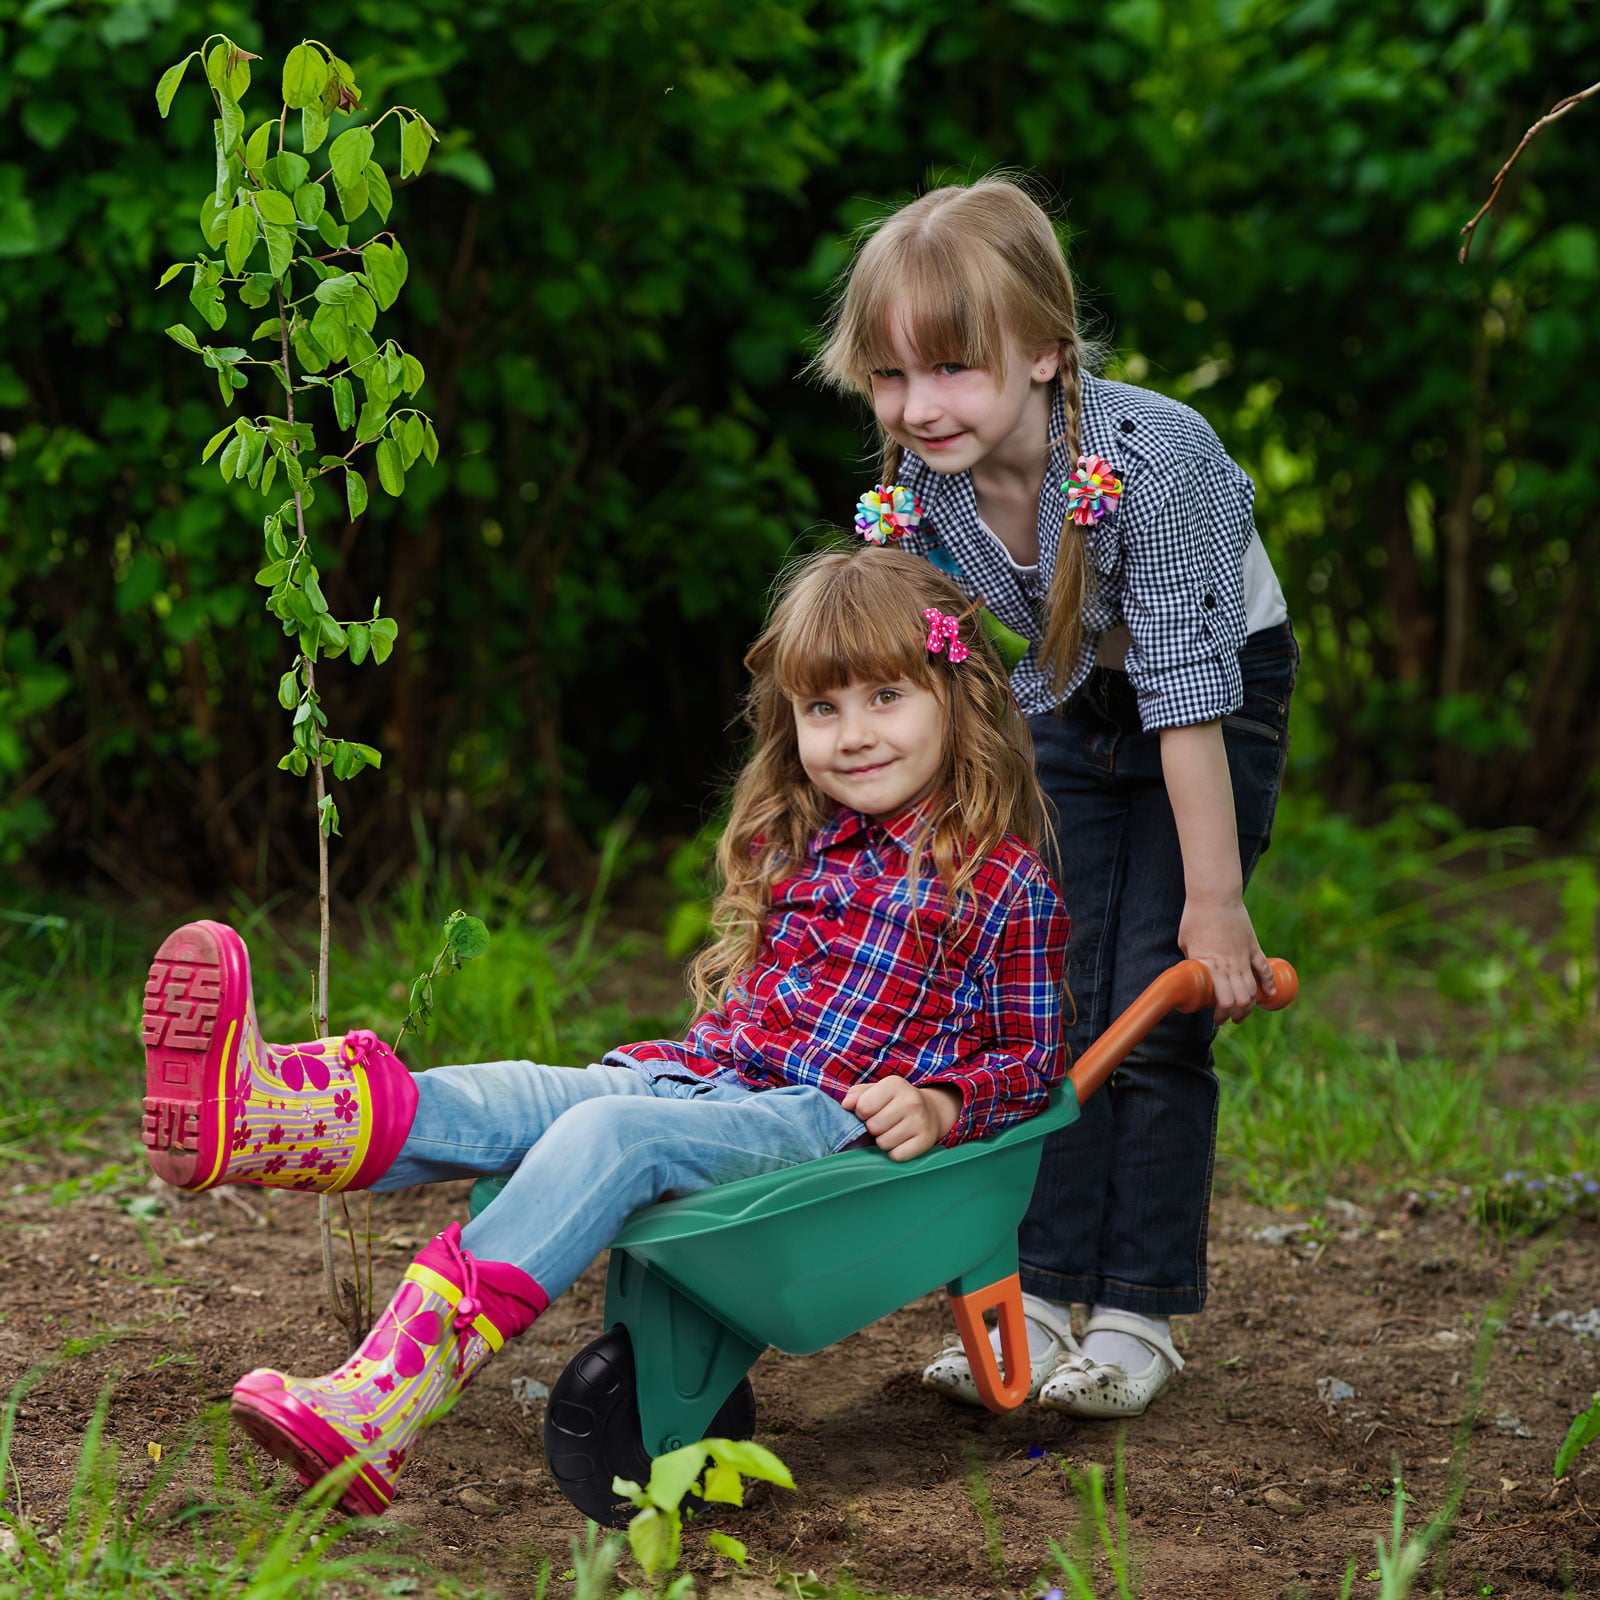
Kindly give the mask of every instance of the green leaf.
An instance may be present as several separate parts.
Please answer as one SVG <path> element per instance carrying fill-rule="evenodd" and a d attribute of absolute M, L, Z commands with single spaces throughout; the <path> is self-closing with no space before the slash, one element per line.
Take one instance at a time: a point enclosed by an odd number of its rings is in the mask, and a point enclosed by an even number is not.
<path fill-rule="evenodd" d="M 257 240 L 259 229 L 256 211 L 246 202 L 235 207 L 229 217 L 227 234 L 226 257 L 230 272 L 236 275 L 240 274 Z"/>
<path fill-rule="evenodd" d="M 329 160 L 336 182 L 343 188 L 351 188 L 362 179 L 373 152 L 373 136 L 370 129 L 364 126 L 350 127 L 335 139 L 329 148 Z"/>
<path fill-rule="evenodd" d="M 359 281 L 353 273 L 341 273 L 333 277 L 327 278 L 318 283 L 314 291 L 314 295 L 317 301 L 325 305 L 339 305 L 349 301 L 360 289 Z"/>
<path fill-rule="evenodd" d="M 232 481 L 237 472 L 244 441 L 236 434 L 223 449 L 219 463 L 219 469 L 224 482 Z"/>
<path fill-rule="evenodd" d="M 336 654 L 343 649 L 345 642 L 344 628 L 330 615 L 323 613 L 319 615 L 318 621 L 323 641 L 332 653 Z"/>
<path fill-rule="evenodd" d="M 380 242 L 374 242 L 367 245 L 363 253 L 363 267 L 369 281 L 373 295 L 380 309 L 389 310 L 397 298 L 405 278 L 403 258 L 398 258 L 394 249 Z"/>
<path fill-rule="evenodd" d="M 349 518 L 352 523 L 363 514 L 368 504 L 368 492 L 364 478 L 360 473 L 350 468 L 346 474 L 346 487 Z M 352 660 L 356 659 L 354 645 L 352 645 Z M 363 645 L 363 656 L 366 651 Z M 363 628 L 363 635 L 367 631 Z"/>
<path fill-rule="evenodd" d="M 296 777 L 305 777 L 309 764 L 303 752 L 295 750 L 281 758 L 277 764 L 279 770 L 291 771 Z"/>
<path fill-rule="evenodd" d="M 328 116 L 319 103 L 314 101 L 306 104 L 302 110 L 302 148 L 308 156 L 320 148 L 326 137 L 328 126 Z"/>
<path fill-rule="evenodd" d="M 309 164 L 300 153 L 282 149 L 267 168 L 278 189 L 291 194 L 305 184 L 309 176 Z"/>
<path fill-rule="evenodd" d="M 482 956 L 490 946 L 489 930 L 481 919 L 456 911 L 446 920 L 444 931 L 447 946 L 457 963 L 462 964 Z"/>
<path fill-rule="evenodd" d="M 420 118 L 413 117 L 406 123 L 401 136 L 401 177 L 416 176 L 422 172 L 433 142 L 430 130 Z"/>
<path fill-rule="evenodd" d="M 235 427 L 231 424 L 213 435 L 204 448 L 202 455 L 202 464 L 206 463 L 230 434 L 235 432 Z"/>
<path fill-rule="evenodd" d="M 157 290 L 163 288 L 169 283 L 175 280 L 181 273 L 192 268 L 193 262 L 184 262 L 170 265 L 164 272 L 156 286 Z"/>
<path fill-rule="evenodd" d="M 353 747 L 360 757 L 364 765 L 377 769 L 381 769 L 383 757 L 381 752 L 369 745 L 363 743 L 355 742 Z M 484 947 L 487 947 L 488 936 L 486 928 L 484 934 Z M 463 955 L 462 960 L 472 959 Z"/>
<path fill-rule="evenodd" d="M 278 468 L 278 458 L 274 455 L 269 455 L 263 469 L 260 486 L 260 492 L 264 495 L 269 493 Z"/>
<path fill-rule="evenodd" d="M 439 449 L 437 436 L 430 420 L 423 423 L 424 433 L 423 453 L 430 466 L 436 463 Z"/>
<path fill-rule="evenodd" d="M 325 795 L 318 805 L 319 828 L 324 837 L 339 835 L 339 814 L 332 795 Z"/>
<path fill-rule="evenodd" d="M 219 113 L 221 124 L 221 149 L 225 155 L 233 152 L 243 134 L 244 122 L 243 113 L 236 100 L 224 93 L 219 96 Z"/>
<path fill-rule="evenodd" d="M 398 624 L 391 618 L 375 616 L 370 625 L 372 655 L 376 663 L 381 665 L 389 658 L 398 635 Z"/>
<path fill-rule="evenodd" d="M 405 477 L 399 449 L 391 438 L 385 437 L 376 446 L 376 463 L 380 484 L 391 497 L 398 497 L 403 493 Z"/>
<path fill-rule="evenodd" d="M 1558 1479 L 1564 1476 L 1578 1453 L 1600 1436 L 1600 1390 L 1592 1394 L 1588 1408 L 1574 1417 L 1566 1437 L 1555 1458 L 1553 1475 Z"/>
<path fill-rule="evenodd" d="M 334 777 L 342 781 L 353 777 L 359 769 L 359 763 L 352 747 L 344 741 L 330 741 L 324 748 L 324 756 L 329 762 Z"/>
<path fill-rule="evenodd" d="M 252 342 L 262 339 L 269 339 L 281 344 L 282 330 L 282 323 L 280 318 L 272 317 L 258 326 L 251 335 Z"/>
<path fill-rule="evenodd" d="M 350 298 L 345 308 L 345 312 L 353 327 L 370 332 L 375 326 L 377 315 L 377 307 L 370 294 L 363 288 L 359 288 Z"/>
<path fill-rule="evenodd" d="M 392 208 L 392 189 L 386 174 L 376 162 L 368 162 L 364 174 L 372 207 L 382 222 L 387 222 Z"/>
<path fill-rule="evenodd" d="M 706 1442 L 700 1441 L 664 1453 L 653 1460 L 646 1490 L 651 1503 L 661 1508 L 676 1510 L 697 1481 L 707 1460 L 708 1450 Z"/>
<path fill-rule="evenodd" d="M 323 350 L 330 361 L 338 361 L 344 358 L 349 346 L 349 331 L 342 310 L 337 306 L 319 305 L 311 320 L 311 330 L 319 347 Z"/>
<path fill-rule="evenodd" d="M 257 173 L 267 162 L 272 132 L 277 125 L 276 119 L 269 119 L 260 125 L 250 137 L 245 146 L 244 159 L 246 169 Z"/>
<path fill-rule="evenodd" d="M 272 300 L 274 280 L 270 273 L 251 273 L 237 290 L 241 303 L 251 309 L 258 309 L 268 304 Z"/>
<path fill-rule="evenodd" d="M 220 94 L 227 94 L 229 87 L 229 61 L 231 54 L 230 43 L 220 43 L 215 45 L 205 59 L 205 69 L 207 78 L 212 87 Z"/>
<path fill-rule="evenodd" d="M 184 76 L 188 65 L 197 52 L 192 52 L 181 61 L 166 70 L 159 79 L 156 91 L 156 101 L 160 115 L 164 119 L 168 116 L 172 102 Z"/>
<path fill-rule="evenodd" d="M 705 1442 L 710 1454 L 719 1464 L 735 1468 L 746 1476 L 775 1483 L 790 1489 L 795 1487 L 792 1475 L 786 1465 L 771 1451 L 751 1441 L 712 1439 Z"/>
<path fill-rule="evenodd" d="M 330 210 L 324 210 L 317 220 L 316 225 L 319 235 L 332 249 L 343 249 L 348 243 L 349 229 L 338 221 Z"/>
<path fill-rule="evenodd" d="M 293 259 L 295 231 L 292 227 L 269 223 L 263 225 L 261 232 L 266 243 L 271 274 L 274 279 L 281 279 L 289 269 Z"/>
<path fill-rule="evenodd" d="M 233 208 L 231 194 L 220 198 L 213 192 L 205 197 L 200 207 L 199 225 L 206 242 L 214 249 L 222 247 L 226 239 L 228 221 Z"/>
<path fill-rule="evenodd" d="M 264 222 L 294 227 L 298 219 L 296 207 L 289 196 L 275 189 L 263 189 L 255 195 L 255 205 Z"/>
<path fill-rule="evenodd" d="M 358 623 L 350 623 L 346 629 L 350 662 L 354 665 L 360 665 L 365 661 L 370 649 L 370 630 L 366 624 Z M 352 510 L 352 521 L 357 513 Z"/>
<path fill-rule="evenodd" d="M 653 1576 L 658 1571 L 671 1569 L 677 1562 L 681 1538 L 681 1520 L 676 1512 L 668 1513 L 651 1504 L 636 1514 L 628 1524 L 627 1537 L 635 1559 L 647 1574 Z"/>
<path fill-rule="evenodd" d="M 368 186 L 363 175 L 352 185 L 344 185 L 335 180 L 335 187 L 341 213 L 347 223 L 357 220 L 368 209 L 369 199 Z"/>
<path fill-rule="evenodd" d="M 396 431 L 401 449 L 403 466 L 409 471 L 414 465 L 423 450 L 424 436 L 423 424 L 416 415 L 412 414 L 400 422 Z"/>
<path fill-rule="evenodd" d="M 706 1542 L 710 1549 L 734 1561 L 741 1567 L 746 1566 L 748 1559 L 748 1548 L 742 1542 L 728 1534 L 718 1531 L 713 1531 L 707 1535 Z"/>
<path fill-rule="evenodd" d="M 312 46 L 303 43 L 292 48 L 285 60 L 282 77 L 282 99 L 292 109 L 304 109 L 319 99 L 326 84 L 328 75 L 327 65 L 320 51 Z"/>
<path fill-rule="evenodd" d="M 302 581 L 302 590 L 315 615 L 319 616 L 327 613 L 329 608 L 321 590 L 317 572 L 314 567 L 307 569 Z"/>
<path fill-rule="evenodd" d="M 347 376 L 341 375 L 333 380 L 330 386 L 337 420 L 340 427 L 346 429 L 350 428 L 354 422 L 355 408 L 353 387 Z"/>
<path fill-rule="evenodd" d="M 194 353 L 200 353 L 201 347 L 197 338 L 191 330 L 184 324 L 169 326 L 164 332 L 177 343 Z"/>
<path fill-rule="evenodd" d="M 356 433 L 356 443 L 368 443 L 382 435 L 388 425 L 388 415 L 385 403 L 369 401 L 362 409 Z M 407 464 L 402 460 L 402 468 Z"/>
<path fill-rule="evenodd" d="M 299 219 L 309 225 L 315 226 L 323 214 L 326 204 L 326 195 L 320 183 L 306 183 L 295 189 L 293 199 L 294 209 Z"/>
<path fill-rule="evenodd" d="M 284 673 L 280 679 L 278 690 L 278 702 L 285 709 L 294 710 L 299 702 L 299 684 L 298 667 Z"/>
<path fill-rule="evenodd" d="M 736 1469 L 713 1462 L 706 1468 L 703 1487 L 701 1491 L 703 1498 L 710 1502 L 724 1503 L 739 1506 L 743 1504 L 743 1494 L 742 1479 Z"/>
<path fill-rule="evenodd" d="M 425 371 L 421 362 L 407 353 L 403 358 L 402 371 L 403 369 L 402 386 L 408 396 L 415 397 L 425 382 Z"/>

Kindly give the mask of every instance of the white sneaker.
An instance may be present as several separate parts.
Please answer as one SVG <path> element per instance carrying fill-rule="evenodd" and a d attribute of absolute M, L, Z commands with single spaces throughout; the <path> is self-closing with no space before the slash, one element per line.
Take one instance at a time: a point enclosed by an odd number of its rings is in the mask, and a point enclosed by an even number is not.
<path fill-rule="evenodd" d="M 1028 1294 L 1021 1295 L 1029 1346 L 1031 1377 L 1027 1399 L 1033 1400 L 1064 1358 L 1080 1354 L 1069 1323 L 1049 1302 Z M 923 1384 L 951 1400 L 974 1407 L 983 1405 L 963 1346 L 958 1343 L 941 1350 L 922 1374 Z M 1000 1333 L 998 1327 L 990 1331 L 990 1342 L 1003 1373 L 1004 1364 L 1000 1357 Z"/>
<path fill-rule="evenodd" d="M 1075 1416 L 1097 1418 L 1140 1416 L 1185 1364 L 1169 1338 L 1154 1330 L 1146 1319 L 1114 1311 L 1104 1311 L 1090 1318 L 1085 1328 L 1085 1340 L 1097 1331 L 1118 1333 L 1134 1338 L 1152 1353 L 1149 1365 L 1135 1374 L 1116 1362 L 1098 1362 L 1091 1356 L 1080 1353 L 1057 1364 L 1051 1380 L 1039 1391 L 1040 1405 Z"/>

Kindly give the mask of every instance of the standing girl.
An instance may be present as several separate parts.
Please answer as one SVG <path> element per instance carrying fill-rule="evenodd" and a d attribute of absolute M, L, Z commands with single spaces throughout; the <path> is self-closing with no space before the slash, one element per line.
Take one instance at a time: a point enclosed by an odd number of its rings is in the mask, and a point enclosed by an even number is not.
<path fill-rule="evenodd" d="M 1241 899 L 1268 839 L 1286 756 L 1288 706 L 1299 655 L 1278 584 L 1253 526 L 1253 487 L 1203 419 L 1182 403 L 1087 372 L 1070 274 L 1049 217 L 1013 182 L 994 179 L 932 191 L 889 217 L 860 247 L 815 366 L 827 380 L 872 402 L 882 446 L 881 484 L 858 507 L 857 529 L 926 557 L 984 602 L 989 632 L 1015 646 L 1011 680 L 1033 735 L 1039 779 L 1053 810 L 1056 877 L 1074 919 L 1069 1046 L 1079 1052 L 1162 970 L 1182 955 L 1202 959 L 1216 983 L 1215 1016 L 1170 1016 L 1132 1053 L 1075 1124 L 1050 1137 L 1019 1243 L 1036 1392 L 1046 1406 L 1095 1417 L 1140 1413 L 1183 1365 L 1170 1340 L 1169 1317 L 1202 1309 L 1218 1089 L 1210 1053 L 1216 1023 L 1248 1014 L 1258 983 L 1271 995 L 1275 984 Z M 924 1381 L 955 1399 L 977 1398 L 959 1348 L 936 1357 Z M 1091 1307 L 1081 1352 L 1070 1333 L 1070 1304 Z"/>
<path fill-rule="evenodd" d="M 453 1224 L 421 1251 L 376 1327 L 342 1367 L 312 1379 L 258 1369 L 235 1385 L 232 1413 L 255 1439 L 310 1481 L 355 1462 L 341 1502 L 351 1513 L 381 1513 L 416 1437 L 490 1357 L 564 1292 L 639 1206 L 875 1141 L 895 1161 L 993 1132 L 1040 1111 L 1066 1070 L 1058 1026 L 1068 922 L 1036 850 L 1042 813 L 1023 724 L 1001 665 L 957 587 L 923 562 L 896 551 L 858 549 L 809 559 L 785 583 L 766 630 L 747 656 L 752 753 L 738 780 L 718 859 L 724 878 L 712 942 L 691 972 L 696 999 L 707 1007 L 682 1038 L 625 1045 L 582 1071 L 512 1060 L 411 1074 L 369 1030 L 297 1046 L 264 1044 L 256 1027 L 247 950 L 237 934 L 214 922 L 192 922 L 162 944 L 146 986 L 144 1139 L 157 1174 L 187 1190 L 234 1182 L 316 1191 L 386 1189 L 490 1173 L 512 1173 L 500 1195 L 464 1228 Z"/>

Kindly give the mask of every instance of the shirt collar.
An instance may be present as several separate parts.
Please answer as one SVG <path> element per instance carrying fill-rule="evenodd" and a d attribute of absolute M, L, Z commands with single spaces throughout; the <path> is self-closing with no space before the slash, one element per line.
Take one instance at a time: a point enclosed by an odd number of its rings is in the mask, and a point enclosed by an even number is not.
<path fill-rule="evenodd" d="M 869 842 L 887 838 L 909 856 L 912 844 L 926 822 L 926 803 L 907 808 L 883 818 L 870 816 L 850 808 L 840 806 L 832 819 L 813 835 L 807 852 L 815 857 L 835 847 L 851 842 L 863 834 L 869 835 Z"/>

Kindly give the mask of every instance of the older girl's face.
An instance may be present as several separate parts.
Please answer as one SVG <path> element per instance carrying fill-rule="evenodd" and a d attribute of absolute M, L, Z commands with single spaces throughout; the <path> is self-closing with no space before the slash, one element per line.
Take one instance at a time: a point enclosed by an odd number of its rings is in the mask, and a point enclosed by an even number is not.
<path fill-rule="evenodd" d="M 873 405 L 880 425 L 900 444 L 942 474 L 964 473 L 991 456 L 997 464 L 1033 465 L 1047 441 L 1049 406 L 1045 385 L 1056 376 L 1060 355 L 1054 350 L 1030 357 L 1020 346 L 1013 346 L 1003 372 L 967 367 L 952 362 L 926 363 L 916 355 L 901 323 L 894 331 L 896 365 L 875 371 L 871 376 Z"/>

